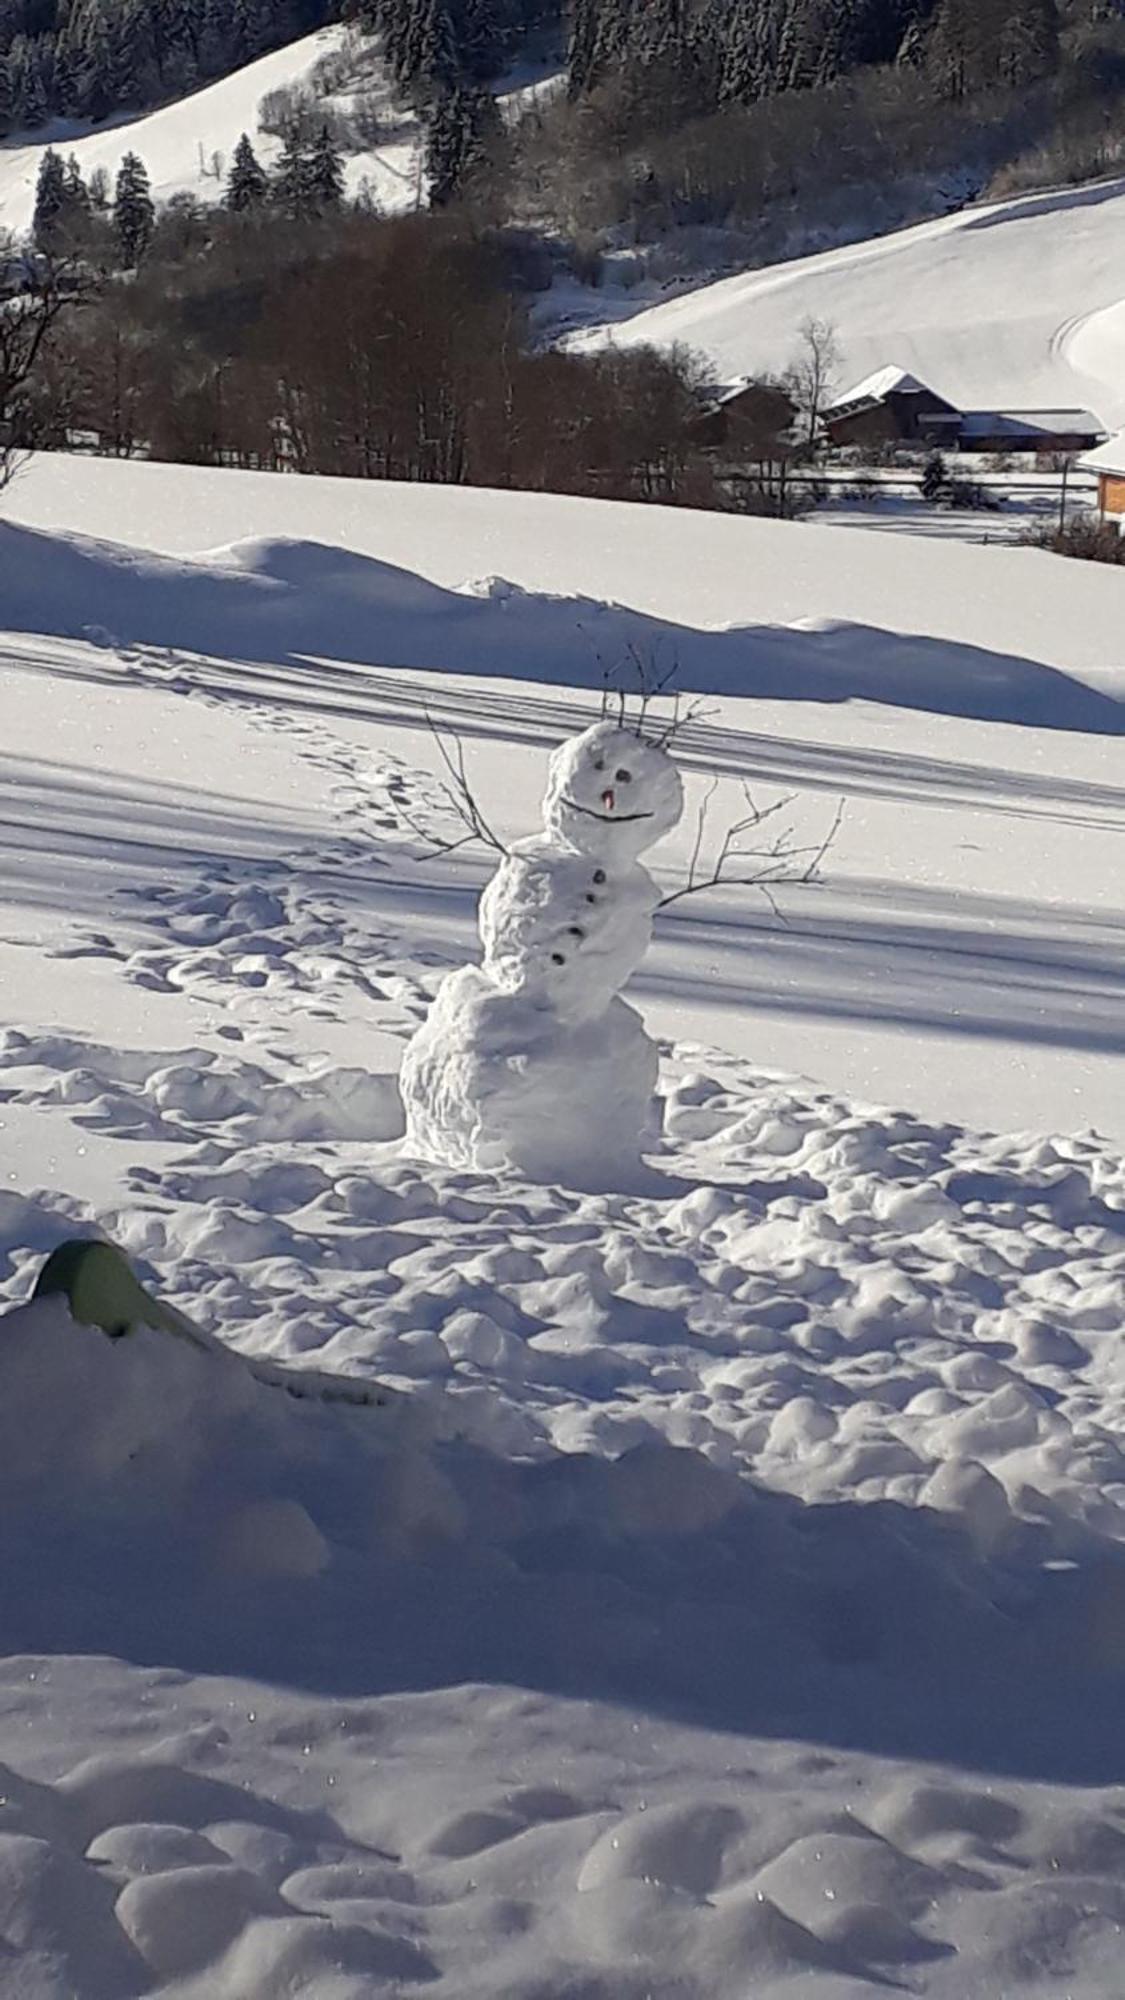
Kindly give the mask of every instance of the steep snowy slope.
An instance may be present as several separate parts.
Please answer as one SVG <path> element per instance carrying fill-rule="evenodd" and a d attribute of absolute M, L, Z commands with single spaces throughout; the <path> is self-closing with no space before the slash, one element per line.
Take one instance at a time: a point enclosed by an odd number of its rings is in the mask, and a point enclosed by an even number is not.
<path fill-rule="evenodd" d="M 1107 428 L 1125 422 L 1125 297 L 1120 248 L 1125 226 L 1125 183 L 1116 181 L 986 205 L 872 241 L 724 280 L 647 310 L 622 324 L 574 336 L 575 346 L 682 342 L 707 354 L 722 379 L 783 368 L 797 356 L 800 323 L 811 314 L 835 326 L 842 350 L 840 390 L 888 364 L 907 370 L 965 409 L 1089 406 Z"/>
<path fill-rule="evenodd" d="M 141 116 L 90 128 L 60 123 L 26 143 L 11 141 L 0 144 L 0 229 L 22 233 L 30 224 L 40 163 L 47 144 L 76 155 L 86 177 L 101 166 L 113 180 L 125 151 L 135 150 L 146 163 L 157 202 L 185 191 L 209 202 L 217 199 L 221 188 L 210 172 L 213 155 L 220 152 L 227 166 L 241 132 L 249 133 L 264 164 L 270 164 L 279 150 L 279 141 L 258 134 L 258 111 L 263 96 L 278 88 L 301 83 L 320 59 L 340 49 L 344 30 L 330 27 L 268 55 L 188 97 Z M 419 189 L 419 154 L 416 125 L 411 124 L 392 142 L 372 152 L 350 156 L 345 164 L 349 186 L 354 192 L 366 177 L 381 207 L 389 211 L 415 205 Z"/>

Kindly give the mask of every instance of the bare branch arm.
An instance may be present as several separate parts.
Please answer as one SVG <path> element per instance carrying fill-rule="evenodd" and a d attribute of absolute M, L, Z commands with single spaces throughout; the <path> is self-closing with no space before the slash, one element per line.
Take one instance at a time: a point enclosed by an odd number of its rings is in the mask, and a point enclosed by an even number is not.
<path fill-rule="evenodd" d="M 466 830 L 465 837 L 454 843 L 446 843 L 428 832 L 422 834 L 438 851 L 451 852 L 474 841 L 478 841 L 503 856 L 509 851 L 486 819 L 477 799 L 467 772 L 464 744 L 460 738 L 454 738 L 455 751 L 451 751 L 449 744 L 438 728 L 429 709 L 424 707 L 423 713 L 448 776 L 448 782 L 441 787 L 453 811 Z"/>
<path fill-rule="evenodd" d="M 795 805 L 795 795 L 784 796 L 766 806 L 759 806 L 745 782 L 742 788 L 750 810 L 746 816 L 730 823 L 723 832 L 713 864 L 705 875 L 700 874 L 701 858 L 706 841 L 706 829 L 718 779 L 713 780 L 701 802 L 686 882 L 663 898 L 658 906 L 662 911 L 694 894 L 722 886 L 752 888 L 764 896 L 776 918 L 786 921 L 772 893 L 774 885 L 805 884 L 814 879 L 837 836 L 844 815 L 845 803 L 841 798 L 831 824 L 822 840 L 809 844 L 797 844 L 791 822 L 785 822 L 772 840 L 760 845 L 747 844 L 747 836 L 757 833 L 763 825 Z M 751 866 L 750 872 L 734 872 Z"/>

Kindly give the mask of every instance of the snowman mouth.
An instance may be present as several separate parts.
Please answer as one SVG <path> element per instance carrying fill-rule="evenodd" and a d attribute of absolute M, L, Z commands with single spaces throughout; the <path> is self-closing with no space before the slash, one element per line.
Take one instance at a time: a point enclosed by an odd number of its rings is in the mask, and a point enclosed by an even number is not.
<path fill-rule="evenodd" d="M 583 815 L 606 823 L 618 825 L 652 819 L 654 815 L 650 812 L 641 812 L 630 814 L 622 814 L 610 810 L 602 812 L 582 805 L 565 794 L 563 803 L 572 810 Z M 612 803 L 613 794 L 605 793 L 602 801 L 608 800 Z"/>

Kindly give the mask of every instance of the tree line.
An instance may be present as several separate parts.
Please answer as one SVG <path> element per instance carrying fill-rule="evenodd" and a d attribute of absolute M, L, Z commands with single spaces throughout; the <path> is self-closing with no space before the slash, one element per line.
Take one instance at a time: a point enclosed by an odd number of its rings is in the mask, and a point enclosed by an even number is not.
<path fill-rule="evenodd" d="M 751 102 L 785 91 L 822 87 L 859 67 L 899 62 L 930 71 L 951 93 L 1025 82 L 1049 69 L 1058 55 L 1057 0 L 572 0 L 568 86 L 572 99 L 592 90 L 608 78 L 628 74 L 639 91 L 679 100 L 701 114 L 729 102 Z"/>
<path fill-rule="evenodd" d="M 727 103 L 751 102 L 787 90 L 821 87 L 858 67 L 899 61 L 924 69 L 952 96 L 1005 83 L 1014 87 L 1048 71 L 1058 58 L 1058 0 L 0 0 L 0 129 L 34 128 L 56 114 L 99 120 L 112 112 L 179 95 L 341 15 L 380 35 L 392 74 L 425 109 L 439 105 L 448 125 L 454 96 L 463 122 L 480 86 L 498 75 L 533 35 L 566 23 L 568 89 L 575 100 L 616 79 L 664 120 L 705 114 Z"/>
<path fill-rule="evenodd" d="M 43 152 L 38 176 L 31 234 L 35 249 L 49 256 L 80 258 L 89 270 L 136 270 L 153 240 L 157 217 L 147 166 L 135 151 L 125 152 L 112 187 L 106 170 L 98 167 L 86 181 L 75 153 L 66 157 L 50 146 Z M 329 127 L 325 124 L 306 142 L 296 127 L 289 129 L 273 171 L 264 169 L 247 134 L 241 135 L 233 153 L 222 196 L 223 206 L 233 213 L 253 217 L 269 210 L 294 222 L 338 212 L 346 200 L 344 162 Z M 180 197 L 168 206 L 184 225 L 203 214 L 192 197 Z"/>
<path fill-rule="evenodd" d="M 655 97 L 664 115 L 703 115 L 729 102 L 748 102 L 789 90 L 821 87 L 859 67 L 899 62 L 926 69 L 953 95 L 998 84 L 1018 85 L 1050 69 L 1058 54 L 1058 0 L 564 0 L 406 0 L 354 0 L 354 17 L 382 36 L 387 56 L 400 85 L 424 96 L 493 78 L 530 34 L 564 17 L 568 26 L 567 78 L 572 101 L 610 81 L 627 79 L 635 93 Z"/>
<path fill-rule="evenodd" d="M 64 449 L 77 438 L 108 454 L 296 472 L 516 487 L 685 504 L 726 505 L 701 425 L 701 371 L 688 355 L 629 351 L 588 357 L 531 350 L 514 245 L 457 215 L 380 218 L 344 208 L 331 218 L 293 223 L 272 206 L 251 217 L 233 210 L 197 213 L 197 253 L 184 258 L 174 219 L 163 213 L 131 282 L 107 284 L 55 323 L 22 414 L 21 444 Z"/>
<path fill-rule="evenodd" d="M 180 95 L 336 18 L 340 0 L 0 0 L 0 132 L 36 128 L 57 115 L 97 121 L 118 110 L 135 108 Z"/>

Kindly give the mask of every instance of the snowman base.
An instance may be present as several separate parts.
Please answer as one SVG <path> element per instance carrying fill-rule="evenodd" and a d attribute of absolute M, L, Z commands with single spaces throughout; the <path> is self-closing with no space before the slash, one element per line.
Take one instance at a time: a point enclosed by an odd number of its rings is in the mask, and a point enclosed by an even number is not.
<path fill-rule="evenodd" d="M 635 1180 L 643 1151 L 656 1143 L 661 1128 L 655 1093 L 659 1055 L 637 1012 L 618 996 L 594 1018 L 569 1021 L 527 993 L 502 991 L 479 967 L 465 967 L 448 976 L 404 1058 L 400 1085 L 407 1119 L 406 1151 L 436 1164 L 484 1172 L 510 1172 L 537 1183 L 557 1183 L 585 1191 L 609 1191 Z"/>

